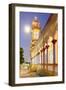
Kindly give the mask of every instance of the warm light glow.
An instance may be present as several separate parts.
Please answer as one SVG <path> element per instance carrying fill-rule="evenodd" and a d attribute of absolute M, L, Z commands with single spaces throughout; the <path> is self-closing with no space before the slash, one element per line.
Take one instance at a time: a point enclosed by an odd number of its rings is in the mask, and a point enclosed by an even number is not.
<path fill-rule="evenodd" d="M 30 26 L 26 25 L 28 26 L 25 26 L 25 33 L 30 33 Z"/>
<path fill-rule="evenodd" d="M 48 40 L 48 45 L 49 45 L 53 44 L 51 43 L 52 41 L 52 37 L 50 36 Z"/>
<path fill-rule="evenodd" d="M 52 40 L 52 37 L 50 35 L 49 39 L 51 43 Z"/>

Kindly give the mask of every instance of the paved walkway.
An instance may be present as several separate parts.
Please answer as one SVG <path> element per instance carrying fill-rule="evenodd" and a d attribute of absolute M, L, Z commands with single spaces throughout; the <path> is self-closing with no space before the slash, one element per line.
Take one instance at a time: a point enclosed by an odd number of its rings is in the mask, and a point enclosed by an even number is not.
<path fill-rule="evenodd" d="M 36 72 L 29 70 L 31 69 L 27 66 L 23 66 L 23 64 L 20 69 L 20 77 L 34 77 L 41 76 L 39 77 L 46 76 L 53 76 L 57 75 L 56 72 L 50 71 L 48 71 L 45 69 L 38 70 L 37 72 L 35 71 Z"/>
<path fill-rule="evenodd" d="M 33 77 L 38 76 L 36 72 L 30 72 L 30 70 L 28 69 L 23 69 L 21 70 L 20 71 L 20 77 Z"/>

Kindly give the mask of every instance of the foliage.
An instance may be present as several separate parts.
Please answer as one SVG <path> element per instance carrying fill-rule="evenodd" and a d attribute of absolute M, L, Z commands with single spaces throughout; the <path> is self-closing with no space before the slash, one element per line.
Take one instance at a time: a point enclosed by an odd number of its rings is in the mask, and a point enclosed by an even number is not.
<path fill-rule="evenodd" d="M 20 64 L 24 63 L 24 55 L 23 54 L 24 52 L 23 48 L 20 48 Z"/>

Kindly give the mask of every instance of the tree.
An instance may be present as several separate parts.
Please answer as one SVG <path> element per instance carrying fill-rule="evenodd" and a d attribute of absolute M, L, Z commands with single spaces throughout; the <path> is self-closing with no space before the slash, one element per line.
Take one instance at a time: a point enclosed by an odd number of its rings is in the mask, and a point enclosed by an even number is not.
<path fill-rule="evenodd" d="M 20 64 L 24 63 L 24 55 L 23 54 L 24 52 L 23 48 L 20 48 Z"/>

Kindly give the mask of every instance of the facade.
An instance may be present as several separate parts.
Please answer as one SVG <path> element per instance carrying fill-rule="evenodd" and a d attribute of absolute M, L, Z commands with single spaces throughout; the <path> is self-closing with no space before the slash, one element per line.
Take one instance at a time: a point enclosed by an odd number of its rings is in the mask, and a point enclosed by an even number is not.
<path fill-rule="evenodd" d="M 41 31 L 40 24 L 36 16 L 35 18 L 32 22 L 32 34 L 31 32 L 32 36 L 31 47 L 30 48 L 31 62 L 33 65 L 37 65 L 37 66 L 36 70 L 37 69 L 40 67 L 48 71 L 48 70 L 51 71 L 56 72 L 57 75 L 58 71 L 58 27 L 57 18 L 57 14 L 51 14 L 43 30 L 42 29 L 42 33 Z"/>

